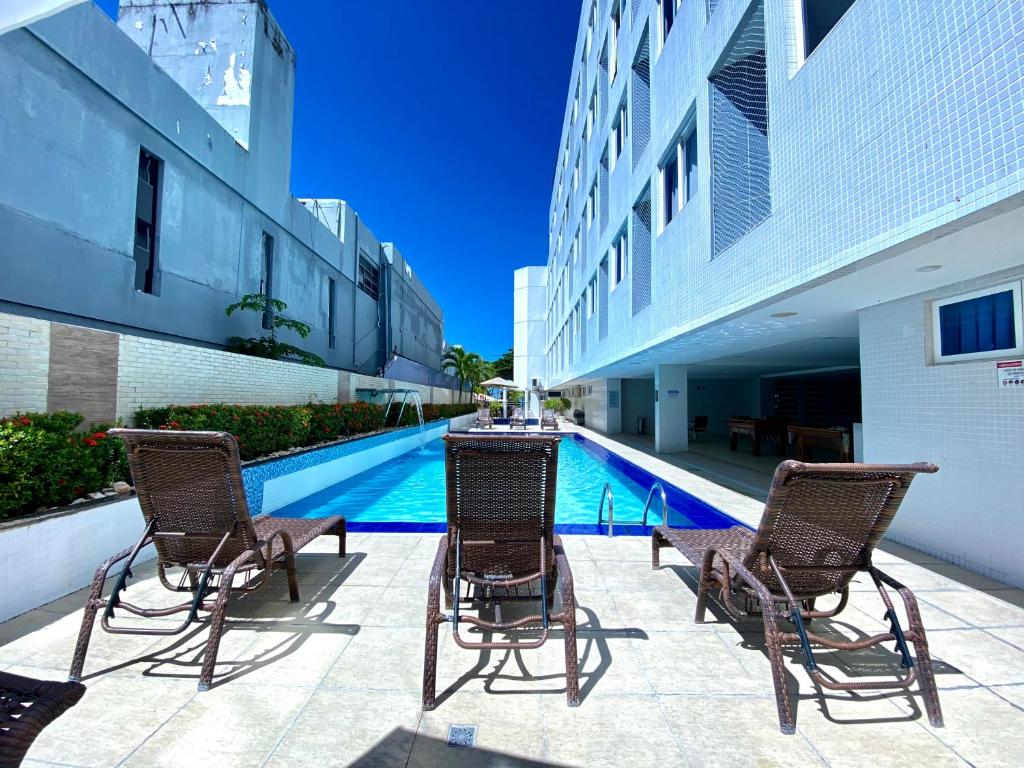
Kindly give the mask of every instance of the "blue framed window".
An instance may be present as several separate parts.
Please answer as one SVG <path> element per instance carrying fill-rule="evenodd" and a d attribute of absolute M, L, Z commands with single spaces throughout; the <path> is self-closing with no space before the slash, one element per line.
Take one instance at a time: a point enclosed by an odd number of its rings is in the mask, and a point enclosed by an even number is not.
<path fill-rule="evenodd" d="M 1022 328 L 1021 283 L 1017 282 L 933 302 L 933 326 L 936 361 L 953 361 L 993 357 L 1024 352 Z"/>

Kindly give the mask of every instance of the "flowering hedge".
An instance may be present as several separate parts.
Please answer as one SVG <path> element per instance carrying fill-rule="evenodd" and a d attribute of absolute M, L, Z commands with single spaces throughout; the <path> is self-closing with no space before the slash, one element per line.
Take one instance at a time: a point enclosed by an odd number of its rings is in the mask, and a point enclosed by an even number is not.
<path fill-rule="evenodd" d="M 251 459 L 277 451 L 310 445 L 343 437 L 379 430 L 383 425 L 383 410 L 380 406 L 358 402 L 347 404 L 312 404 L 301 406 L 260 406 L 216 404 L 208 405 L 174 406 L 138 410 L 135 415 L 135 425 L 141 428 L 158 429 L 225 431 L 236 437 L 242 459 Z"/>
<path fill-rule="evenodd" d="M 107 436 L 102 427 L 86 433 L 76 432 L 83 418 L 75 413 L 39 414 L 31 413 L 0 420 L 0 519 L 46 507 L 61 506 L 120 480 L 131 481 L 121 441 Z M 142 409 L 135 413 L 135 425 L 141 428 L 160 429 L 226 431 L 236 436 L 242 458 L 247 460 L 280 451 L 377 431 L 384 428 L 384 409 L 380 406 L 362 402 L 343 404 L 309 404 L 301 406 L 197 405 Z M 453 417 L 474 411 L 472 404 L 423 405 L 426 422 Z M 402 416 L 402 427 L 417 424 L 415 409 L 408 406 Z M 392 408 L 391 422 L 397 420 L 397 409 Z"/>
<path fill-rule="evenodd" d="M 77 413 L 59 412 L 54 414 L 28 413 L 0 420 L 0 519 L 46 507 L 65 505 L 82 496 L 108 486 L 116 481 L 130 479 L 120 440 L 108 438 L 103 429 L 82 433 L 77 431 L 83 417 Z"/>

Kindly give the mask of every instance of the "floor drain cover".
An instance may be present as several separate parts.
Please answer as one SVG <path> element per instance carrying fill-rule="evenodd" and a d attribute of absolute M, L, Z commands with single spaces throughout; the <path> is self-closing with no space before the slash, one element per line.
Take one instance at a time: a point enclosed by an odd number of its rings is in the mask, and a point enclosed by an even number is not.
<path fill-rule="evenodd" d="M 448 731 L 447 746 L 452 747 L 462 748 L 469 747 L 474 747 L 477 733 L 477 727 L 472 725 L 450 725 Z"/>

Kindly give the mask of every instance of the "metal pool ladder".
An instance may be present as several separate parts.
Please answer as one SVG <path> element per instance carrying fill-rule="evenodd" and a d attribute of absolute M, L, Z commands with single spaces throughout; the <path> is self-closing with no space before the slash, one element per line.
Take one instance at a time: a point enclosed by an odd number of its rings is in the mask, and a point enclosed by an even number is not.
<path fill-rule="evenodd" d="M 648 514 L 656 490 L 661 504 L 661 519 L 663 525 L 668 525 L 668 509 L 666 493 L 661 482 L 657 481 L 651 485 L 643 510 L 642 525 L 646 527 Z M 613 537 L 614 509 L 614 497 L 612 488 L 610 483 L 606 483 L 603 489 L 600 503 L 597 525 L 601 526 L 603 522 L 603 512 L 606 498 L 609 512 L 607 533 L 607 537 Z"/>

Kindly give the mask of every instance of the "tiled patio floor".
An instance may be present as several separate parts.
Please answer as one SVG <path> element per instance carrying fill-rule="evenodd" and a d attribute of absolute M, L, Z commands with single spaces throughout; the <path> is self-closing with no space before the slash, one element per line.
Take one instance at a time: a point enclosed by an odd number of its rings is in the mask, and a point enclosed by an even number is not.
<path fill-rule="evenodd" d="M 919 695 L 822 695 L 811 685 L 795 652 L 788 655 L 792 688 L 798 692 L 796 736 L 782 736 L 778 730 L 769 664 L 758 635 L 722 619 L 698 626 L 691 621 L 696 597 L 692 567 L 672 551 L 663 550 L 663 568 L 652 572 L 647 537 L 565 537 L 577 588 L 582 705 L 572 710 L 565 705 L 561 635 L 538 651 L 515 653 L 461 651 L 442 626 L 438 676 L 439 708 L 426 714 L 420 708 L 426 580 L 438 537 L 433 534 L 351 534 L 345 562 L 330 553 L 335 540 L 322 538 L 298 557 L 302 601 L 292 605 L 281 573 L 263 591 L 234 601 L 212 690 L 195 692 L 207 626 L 173 637 L 112 636 L 96 630 L 86 666 L 87 696 L 40 735 L 25 765 L 347 765 L 370 766 L 484 765 L 661 766 L 799 765 L 866 766 L 1021 765 L 1024 761 L 1024 606 L 1022 593 L 896 546 L 878 554 L 875 562 L 917 591 L 933 650 L 946 728 L 929 727 Z M 64 679 L 71 657 L 85 592 L 78 592 L 0 626 L 0 669 L 43 678 Z M 851 624 L 869 632 L 882 631 L 881 608 L 870 584 L 861 579 L 846 611 L 828 625 L 849 635 Z M 899 659 L 889 649 L 831 660 L 845 675 L 868 675 Z M 445 745 L 448 724 L 478 725 L 477 748 L 457 750 Z M 129 594 L 137 604 L 162 594 L 151 566 L 144 566 Z M 729 491 L 718 491 L 716 503 L 746 519 L 760 506 Z M 671 481 L 696 485 L 707 482 L 675 475 Z"/>

